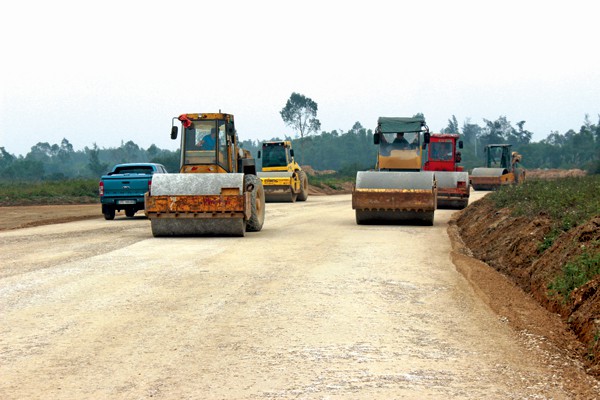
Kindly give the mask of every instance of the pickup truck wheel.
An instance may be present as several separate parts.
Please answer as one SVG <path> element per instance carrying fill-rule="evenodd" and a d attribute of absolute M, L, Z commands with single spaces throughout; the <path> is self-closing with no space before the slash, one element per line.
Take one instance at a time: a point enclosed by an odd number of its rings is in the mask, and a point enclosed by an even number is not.
<path fill-rule="evenodd" d="M 255 175 L 248 174 L 244 176 L 244 186 L 247 187 L 251 184 L 253 187 L 251 194 L 251 215 L 247 222 L 246 231 L 251 232 L 256 232 L 261 230 L 264 222 L 265 212 L 265 196 L 262 181 Z"/>
<path fill-rule="evenodd" d="M 131 218 L 135 215 L 136 211 L 135 209 L 131 208 L 127 208 L 126 210 L 125 208 L 125 213 L 126 217 Z"/>
<path fill-rule="evenodd" d="M 109 208 L 111 209 L 107 209 L 103 210 L 105 211 L 103 215 L 104 215 L 105 220 L 114 220 L 115 216 L 115 209 L 113 208 Z"/>

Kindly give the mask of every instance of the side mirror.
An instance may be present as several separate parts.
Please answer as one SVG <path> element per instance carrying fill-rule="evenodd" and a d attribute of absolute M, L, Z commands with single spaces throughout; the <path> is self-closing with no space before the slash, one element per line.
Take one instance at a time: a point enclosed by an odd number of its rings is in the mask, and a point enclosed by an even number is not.
<path fill-rule="evenodd" d="M 461 150 L 463 147 L 463 142 L 464 141 L 460 140 L 458 142 L 458 146 Z"/>
<path fill-rule="evenodd" d="M 430 134 L 427 130 L 424 134 L 424 142 L 425 144 L 430 143 Z"/>
<path fill-rule="evenodd" d="M 171 139 L 174 140 L 177 138 L 178 134 L 178 127 L 174 125 L 171 130 Z"/>
<path fill-rule="evenodd" d="M 294 150 L 292 149 L 290 149 L 290 153 L 291 157 L 294 157 Z"/>
<path fill-rule="evenodd" d="M 373 137 L 374 141 L 374 144 L 377 145 L 380 143 L 380 133 L 375 133 Z"/>
<path fill-rule="evenodd" d="M 262 158 L 261 157 L 261 152 L 259 149 L 257 156 L 258 159 Z"/>

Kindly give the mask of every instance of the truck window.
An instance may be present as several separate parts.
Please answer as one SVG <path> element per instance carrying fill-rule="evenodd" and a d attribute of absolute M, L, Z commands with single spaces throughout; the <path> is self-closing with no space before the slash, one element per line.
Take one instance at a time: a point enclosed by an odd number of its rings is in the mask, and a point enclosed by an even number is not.
<path fill-rule="evenodd" d="M 286 150 L 284 146 L 275 145 L 277 146 L 263 146 L 263 154 L 262 167 L 276 167 L 287 166 L 288 163 L 287 160 Z"/>
<path fill-rule="evenodd" d="M 152 174 L 154 169 L 150 166 L 124 166 L 122 167 L 117 167 L 113 173 L 111 174 Z"/>

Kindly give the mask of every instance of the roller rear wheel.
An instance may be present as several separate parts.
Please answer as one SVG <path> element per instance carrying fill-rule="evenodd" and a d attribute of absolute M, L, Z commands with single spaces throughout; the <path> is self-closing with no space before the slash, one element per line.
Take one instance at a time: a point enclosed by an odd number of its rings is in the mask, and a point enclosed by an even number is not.
<path fill-rule="evenodd" d="M 306 173 L 304 171 L 300 171 L 299 174 L 300 181 L 301 185 L 301 189 L 299 195 L 298 193 L 297 200 L 300 201 L 306 201 L 308 197 L 308 181 Z"/>

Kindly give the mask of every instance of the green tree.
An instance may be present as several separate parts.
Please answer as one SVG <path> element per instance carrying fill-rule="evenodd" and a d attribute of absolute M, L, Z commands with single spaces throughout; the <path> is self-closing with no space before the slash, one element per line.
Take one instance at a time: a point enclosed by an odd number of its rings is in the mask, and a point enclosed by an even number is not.
<path fill-rule="evenodd" d="M 448 120 L 448 125 L 447 127 L 443 129 L 442 133 L 449 133 L 447 134 L 454 133 L 459 133 L 459 128 L 457 119 L 454 114 L 453 116 L 452 114 L 452 118 Z"/>
<path fill-rule="evenodd" d="M 285 106 L 280 112 L 280 114 L 285 124 L 291 127 L 300 134 L 300 138 L 302 139 L 314 132 L 315 133 L 319 130 L 321 125 L 320 121 L 316 118 L 318 109 L 317 103 L 301 94 L 296 93 L 292 93 Z"/>
<path fill-rule="evenodd" d="M 506 118 L 505 116 L 500 116 L 497 120 L 493 121 L 484 119 L 486 125 L 483 129 L 483 134 L 481 135 L 482 145 L 491 144 L 497 144 L 506 143 L 514 130 L 511 124 Z"/>
<path fill-rule="evenodd" d="M 108 163 L 102 163 L 99 156 L 100 150 L 95 142 L 92 149 L 85 148 L 87 154 L 89 158 L 88 167 L 94 175 L 99 176 L 103 174 L 107 171 L 108 167 Z"/>
<path fill-rule="evenodd" d="M 291 127 L 300 134 L 301 156 L 301 160 L 303 160 L 304 154 L 304 138 L 314 132 L 315 134 L 320 129 L 321 125 L 320 121 L 316 118 L 318 109 L 317 103 L 311 99 L 303 95 L 294 92 L 292 93 L 285 106 L 280 112 L 281 117 L 286 125 Z"/>
<path fill-rule="evenodd" d="M 533 133 L 523 128 L 526 121 L 521 121 L 516 124 L 519 130 L 512 129 L 511 133 L 509 137 L 509 142 L 515 144 L 526 144 L 530 143 Z"/>
<path fill-rule="evenodd" d="M 11 164 L 16 158 L 15 156 L 7 152 L 4 147 L 0 147 L 0 167 L 5 167 Z"/>

